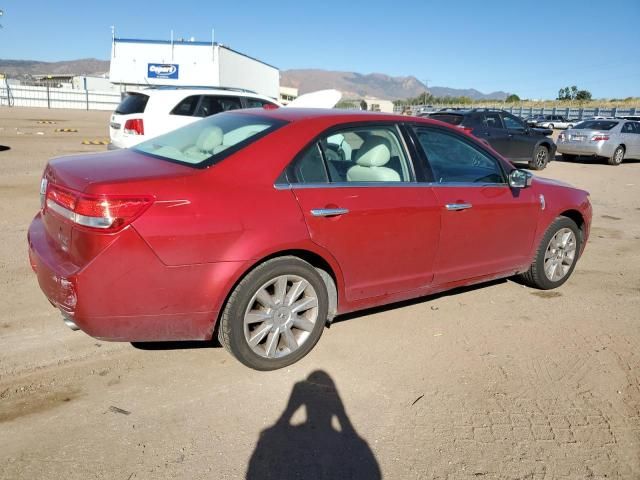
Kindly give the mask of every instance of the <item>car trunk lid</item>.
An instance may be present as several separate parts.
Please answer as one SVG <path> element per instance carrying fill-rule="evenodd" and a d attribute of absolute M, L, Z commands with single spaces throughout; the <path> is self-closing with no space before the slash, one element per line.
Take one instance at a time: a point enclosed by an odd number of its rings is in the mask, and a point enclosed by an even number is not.
<path fill-rule="evenodd" d="M 154 158 L 131 150 L 117 151 L 57 158 L 50 161 L 45 170 L 41 186 L 41 215 L 49 241 L 60 253 L 68 256 L 70 262 L 76 265 L 84 265 L 114 240 L 117 235 L 154 203 L 161 189 L 159 185 L 168 182 L 183 182 L 185 177 L 198 174 L 200 170 Z"/>

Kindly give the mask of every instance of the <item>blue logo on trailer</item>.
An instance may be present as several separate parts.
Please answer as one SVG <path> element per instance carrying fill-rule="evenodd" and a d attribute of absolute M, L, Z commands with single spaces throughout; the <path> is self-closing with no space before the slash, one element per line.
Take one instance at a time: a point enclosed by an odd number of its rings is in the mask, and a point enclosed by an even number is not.
<path fill-rule="evenodd" d="M 178 79 L 179 75 L 179 65 L 175 64 L 151 64 L 151 62 L 148 66 L 148 78 L 174 79 Z"/>

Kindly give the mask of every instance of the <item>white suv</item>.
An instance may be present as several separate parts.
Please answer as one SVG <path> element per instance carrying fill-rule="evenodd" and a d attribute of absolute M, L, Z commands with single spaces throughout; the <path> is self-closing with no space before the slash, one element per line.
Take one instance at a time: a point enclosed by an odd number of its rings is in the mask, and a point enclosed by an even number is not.
<path fill-rule="evenodd" d="M 247 90 L 230 88 L 156 87 L 127 93 L 112 115 L 110 122 L 110 148 L 127 148 L 146 140 L 196 121 L 203 117 L 230 110 L 246 108 L 276 108 L 281 106 L 272 99 Z"/>

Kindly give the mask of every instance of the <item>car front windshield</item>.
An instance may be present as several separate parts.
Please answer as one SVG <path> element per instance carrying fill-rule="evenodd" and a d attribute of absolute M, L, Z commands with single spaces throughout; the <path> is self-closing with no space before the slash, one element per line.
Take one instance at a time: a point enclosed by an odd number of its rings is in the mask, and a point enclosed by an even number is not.
<path fill-rule="evenodd" d="M 593 120 L 591 121 L 585 121 L 575 126 L 574 125 L 574 129 L 597 130 L 603 130 L 605 131 L 610 130 L 619 124 L 615 121 L 597 120 Z"/>
<path fill-rule="evenodd" d="M 217 114 L 203 119 L 136 145 L 133 150 L 167 160 L 200 167 L 210 165 L 243 148 L 270 133 L 288 122 L 260 115 L 234 112 Z"/>

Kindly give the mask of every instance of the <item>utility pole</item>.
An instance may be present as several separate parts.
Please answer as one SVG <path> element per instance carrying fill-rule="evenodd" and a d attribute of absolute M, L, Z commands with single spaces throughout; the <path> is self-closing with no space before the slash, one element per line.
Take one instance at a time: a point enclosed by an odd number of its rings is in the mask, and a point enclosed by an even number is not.
<path fill-rule="evenodd" d="M 428 84 L 430 80 L 431 79 L 424 79 L 425 91 L 425 107 L 427 104 L 427 99 L 429 95 Z"/>

